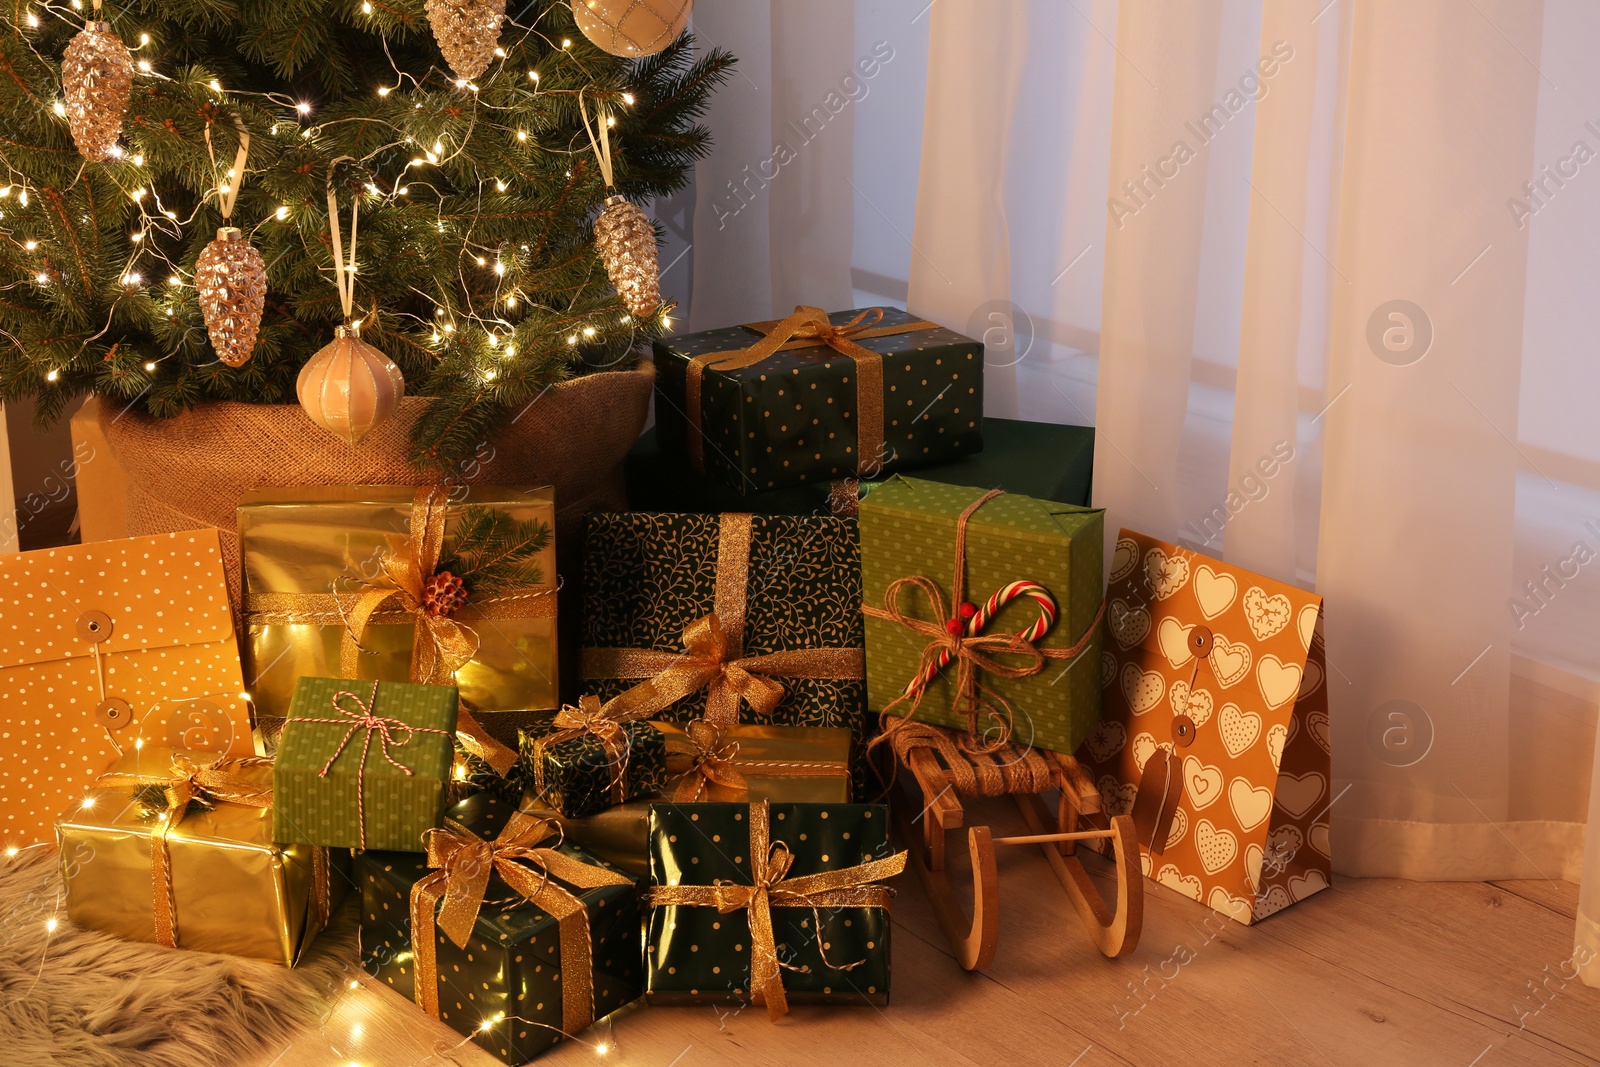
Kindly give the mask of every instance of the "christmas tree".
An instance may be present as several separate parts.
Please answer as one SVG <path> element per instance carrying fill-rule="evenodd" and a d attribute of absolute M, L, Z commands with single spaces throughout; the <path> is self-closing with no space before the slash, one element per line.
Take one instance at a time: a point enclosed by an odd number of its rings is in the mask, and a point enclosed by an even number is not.
<path fill-rule="evenodd" d="M 89 11 L 90 0 L 16 1 L 0 15 L 0 397 L 34 397 L 42 420 L 56 419 L 71 399 L 91 391 L 164 417 L 212 400 L 293 404 L 298 372 L 346 320 L 335 281 L 335 239 L 351 259 L 351 212 L 357 211 L 353 313 L 362 337 L 402 368 L 408 392 L 434 398 L 416 429 L 414 463 L 447 469 L 552 382 L 590 369 L 620 366 L 635 346 L 668 328 L 667 307 L 633 316 L 614 290 L 595 245 L 593 220 L 610 191 L 637 203 L 679 189 L 710 139 L 696 120 L 734 60 L 718 49 L 697 57 L 687 36 L 655 55 L 629 61 L 600 50 L 577 30 L 566 0 L 514 3 L 487 35 L 468 22 L 434 34 L 428 8 L 492 8 L 491 0 L 126 0 Z M 223 224 L 223 205 L 235 198 L 229 222 L 265 259 L 267 286 L 259 333 L 247 362 L 236 368 L 218 360 L 195 288 L 197 260 Z M 63 54 L 88 20 L 103 19 L 132 53 L 131 99 L 101 162 L 86 159 L 69 126 L 72 81 L 63 87 Z M 100 84 L 87 97 L 116 123 L 115 96 Z M 602 178 L 601 154 L 608 155 L 615 189 Z M 330 192 L 344 232 L 330 227 Z M 474 46 L 488 66 L 472 74 Z"/>

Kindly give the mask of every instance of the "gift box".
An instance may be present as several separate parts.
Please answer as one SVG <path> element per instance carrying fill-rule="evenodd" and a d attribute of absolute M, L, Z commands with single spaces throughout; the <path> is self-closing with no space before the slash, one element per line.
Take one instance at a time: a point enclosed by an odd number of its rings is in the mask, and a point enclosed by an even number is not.
<path fill-rule="evenodd" d="M 1124 528 L 1115 542 L 1105 628 L 1110 639 L 1100 665 L 1106 717 L 1089 735 L 1078 757 L 1099 788 L 1105 813 L 1133 815 L 1145 875 L 1242 923 L 1254 923 L 1330 886 L 1331 739 L 1320 596 Z"/>
<path fill-rule="evenodd" d="M 578 708 L 571 708 L 519 730 L 519 757 L 516 773 L 522 785 L 566 818 L 584 817 L 637 797 L 655 793 L 666 774 L 666 744 L 660 729 L 647 721 L 618 721 L 605 715 L 597 698 L 585 697 Z"/>
<path fill-rule="evenodd" d="M 765 1003 L 773 1019 L 784 1013 L 788 1002 L 887 1004 L 890 974 L 888 888 L 879 883 L 903 870 L 905 853 L 890 854 L 885 805 L 761 803 L 744 804 L 656 804 L 650 809 L 650 909 L 646 938 L 646 995 L 651 1004 Z"/>
<path fill-rule="evenodd" d="M 655 341 L 657 438 L 664 450 L 687 457 L 694 466 L 740 494 L 854 476 L 870 477 L 906 466 L 939 463 L 982 450 L 983 344 L 895 309 L 871 308 L 828 315 L 818 308 L 802 307 L 785 320 L 732 327 Z"/>
<path fill-rule="evenodd" d="M 665 740 L 667 777 L 658 797 L 631 801 L 585 817 L 567 818 L 530 796 L 527 802 L 528 810 L 559 823 L 567 839 L 640 878 L 649 875 L 649 810 L 654 802 L 733 802 L 848 803 L 851 799 L 852 734 L 848 729 L 746 725 L 720 727 L 698 720 L 688 724 L 656 723 Z"/>
<path fill-rule="evenodd" d="M 454 687 L 302 677 L 296 687 L 274 761 L 274 840 L 348 848 L 423 851 L 425 831 L 438 826 L 452 769 L 458 698 Z"/>
<path fill-rule="evenodd" d="M 129 749 L 100 781 L 56 822 L 68 917 L 77 925 L 129 940 L 294 964 L 326 923 L 348 880 L 348 856 L 306 844 L 274 844 L 271 761 L 256 757 L 232 757 L 146 745 Z"/>
<path fill-rule="evenodd" d="M 201 530 L 0 556 L 0 585 L 8 591 L 0 610 L 0 686 L 9 723 L 0 733 L 0 847 L 23 847 L 51 840 L 53 820 L 125 751 L 144 743 L 247 756 L 255 752 L 217 531 Z"/>
<path fill-rule="evenodd" d="M 984 451 L 916 470 L 917 478 L 967 486 L 996 488 L 1066 504 L 1089 506 L 1093 464 L 1094 428 L 985 417 L 982 421 Z M 630 508 L 640 511 L 695 512 L 749 511 L 764 514 L 815 515 L 856 515 L 860 498 L 883 479 L 864 480 L 854 475 L 837 480 L 742 494 L 692 467 L 683 457 L 661 448 L 654 427 L 641 436 L 627 458 L 624 469 Z"/>
<path fill-rule="evenodd" d="M 865 701 L 858 553 L 854 520 L 820 517 L 619 513 L 586 516 L 582 676 L 585 690 L 609 702 L 648 680 L 654 716 L 679 722 L 706 716 L 726 726 L 744 719 L 778 725 L 843 727 L 863 733 Z"/>
<path fill-rule="evenodd" d="M 1099 677 L 1103 512 L 1011 494 L 894 476 L 862 501 L 860 517 L 870 705 L 874 709 L 989 735 L 1005 734 L 1021 743 L 1061 752 L 1074 752 L 1100 716 Z"/>
<path fill-rule="evenodd" d="M 634 880 L 572 845 L 559 845 L 554 826 L 485 794 L 451 807 L 443 828 L 430 833 L 428 854 L 368 852 L 361 857 L 361 951 L 364 969 L 508 1064 L 519 1064 L 640 996 L 643 982 L 639 945 L 641 921 Z"/>
<path fill-rule="evenodd" d="M 236 513 L 243 550 L 246 668 L 258 717 L 284 716 L 299 677 L 333 676 L 457 686 L 466 709 L 482 723 L 498 712 L 557 709 L 556 582 L 552 490 L 470 487 L 349 486 L 251 490 Z"/>

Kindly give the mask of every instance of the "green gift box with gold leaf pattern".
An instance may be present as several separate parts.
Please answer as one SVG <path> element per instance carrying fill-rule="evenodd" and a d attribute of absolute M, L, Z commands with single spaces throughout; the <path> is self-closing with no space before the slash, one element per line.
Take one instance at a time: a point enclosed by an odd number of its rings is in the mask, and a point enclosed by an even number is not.
<path fill-rule="evenodd" d="M 861 502 L 860 523 L 869 707 L 943 726 L 973 729 L 989 736 L 1004 730 L 1017 742 L 1065 753 L 1076 751 L 1101 713 L 1100 619 L 1103 601 L 1103 511 L 999 492 L 895 476 L 874 490 Z"/>
<path fill-rule="evenodd" d="M 858 476 L 872 477 L 901 468 L 941 463 L 982 450 L 983 344 L 894 308 L 873 308 L 827 314 L 818 308 L 802 307 L 786 319 L 707 331 L 655 342 L 657 438 L 663 450 L 686 455 L 693 466 L 738 492 L 747 493 Z"/>

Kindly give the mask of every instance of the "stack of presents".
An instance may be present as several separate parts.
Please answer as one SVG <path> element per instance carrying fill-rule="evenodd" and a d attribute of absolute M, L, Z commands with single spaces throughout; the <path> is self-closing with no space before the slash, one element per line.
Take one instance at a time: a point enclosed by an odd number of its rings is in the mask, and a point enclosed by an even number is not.
<path fill-rule="evenodd" d="M 1328 885 L 1328 735 L 1317 596 L 1129 530 L 1107 539 L 1103 512 L 1088 505 L 1092 430 L 984 418 L 982 345 L 893 309 L 831 314 L 802 307 L 791 318 L 657 342 L 657 423 L 628 461 L 632 511 L 587 516 L 580 574 L 556 575 L 551 492 L 537 487 L 288 487 L 253 491 L 239 505 L 243 602 L 230 604 L 218 530 L 199 531 L 22 554 L 0 560 L 0 661 L 11 726 L 0 738 L 0 846 L 58 841 L 71 921 L 129 939 L 295 964 L 339 907 L 359 907 L 361 959 L 370 975 L 509 1064 L 521 1063 L 625 1004 L 758 1003 L 776 1018 L 791 1004 L 886 1004 L 890 988 L 889 917 L 894 881 L 908 863 L 937 880 L 944 829 L 962 825 L 961 793 L 1059 793 L 1056 855 L 1071 858 L 1074 840 L 1131 849 L 1136 895 L 1146 876 L 1240 922 L 1254 922 Z M 944 775 L 958 786 L 939 814 L 891 845 L 889 799 L 919 815 L 915 787 Z M 562 581 L 581 584 L 581 618 L 556 618 Z M 576 645 L 577 677 L 556 678 L 560 644 Z"/>

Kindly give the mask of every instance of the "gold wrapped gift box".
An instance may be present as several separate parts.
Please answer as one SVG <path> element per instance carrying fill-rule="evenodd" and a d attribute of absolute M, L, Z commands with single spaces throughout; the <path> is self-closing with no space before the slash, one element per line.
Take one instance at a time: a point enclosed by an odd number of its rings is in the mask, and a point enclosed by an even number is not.
<path fill-rule="evenodd" d="M 851 791 L 850 765 L 852 737 L 850 729 L 749 725 L 723 727 L 719 751 L 744 780 L 744 788 L 719 784 L 699 770 L 694 746 L 684 724 L 654 722 L 668 740 L 668 778 L 659 795 L 627 802 L 593 815 L 567 819 L 537 799 L 530 789 L 525 808 L 562 826 L 566 839 L 634 875 L 648 876 L 649 810 L 652 804 L 676 802 L 733 802 L 848 803 Z"/>
<path fill-rule="evenodd" d="M 76 925 L 126 939 L 294 965 L 319 931 L 348 884 L 348 853 L 272 843 L 272 808 L 224 801 L 192 803 L 168 828 L 170 814 L 141 800 L 139 778 L 159 790 L 163 779 L 173 778 L 174 756 L 187 756 L 201 766 L 218 758 L 215 753 L 188 753 L 157 746 L 129 749 L 107 773 L 112 782 L 92 788 L 80 805 L 56 819 L 68 916 Z M 268 761 L 255 761 L 233 773 L 270 795 L 273 771 Z M 170 889 L 171 937 L 160 936 L 157 894 Z M 153 859 L 165 832 L 167 888 Z"/>
<path fill-rule="evenodd" d="M 245 495 L 237 514 L 243 551 L 246 627 L 246 679 L 259 717 L 284 717 L 299 676 L 340 676 L 343 622 L 365 591 L 390 584 L 380 563 L 384 555 L 405 551 L 417 489 L 401 486 L 344 486 L 252 490 Z M 541 571 L 542 584 L 496 602 L 468 603 L 453 616 L 476 644 L 474 653 L 447 684 L 455 684 L 466 707 L 474 713 L 558 708 L 554 538 L 531 562 Z M 359 637 L 361 679 L 392 681 L 428 681 L 411 676 L 416 619 L 400 609 L 400 597 L 386 603 Z M 538 521 L 554 528 L 553 490 L 474 486 L 454 491 L 445 510 L 443 549 L 448 554 L 464 507 L 492 507 L 520 521 Z"/>

